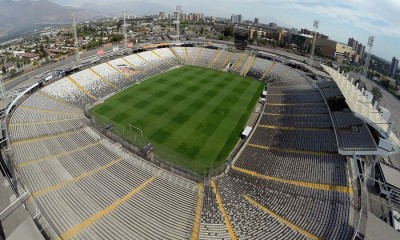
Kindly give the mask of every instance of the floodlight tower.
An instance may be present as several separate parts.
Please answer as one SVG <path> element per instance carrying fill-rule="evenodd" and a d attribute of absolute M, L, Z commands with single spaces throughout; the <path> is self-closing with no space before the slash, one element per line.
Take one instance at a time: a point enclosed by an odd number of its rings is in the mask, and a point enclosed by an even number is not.
<path fill-rule="evenodd" d="M 317 34 L 317 29 L 319 26 L 319 22 L 318 20 L 314 20 L 314 24 L 313 25 L 314 29 L 314 33 L 312 47 L 310 57 L 310 66 L 314 65 L 313 64 L 314 55 L 315 51 L 315 47 Z"/>
<path fill-rule="evenodd" d="M 7 116 L 5 115 L 1 115 L 3 116 L 0 116 L 3 119 L 0 122 L 0 128 L 3 132 L 3 129 L 5 129 L 5 136 L 2 136 L 6 139 L 5 141 L 7 141 L 7 146 L 9 146 L 8 137 L 8 133 L 6 124 L 7 120 Z M 6 89 L 2 78 L 0 78 L 0 101 L 4 102 L 4 104 L 7 100 L 6 99 Z M 4 140 L 3 139 L 0 143 L 4 141 Z M 2 113 L 5 114 L 6 114 L 6 112 Z"/>
<path fill-rule="evenodd" d="M 177 43 L 181 42 L 180 41 L 180 21 L 181 9 L 181 5 L 176 5 L 177 18 L 174 22 L 177 26 Z"/>
<path fill-rule="evenodd" d="M 368 39 L 368 44 L 367 42 L 368 49 L 367 56 L 364 67 L 363 72 L 364 79 L 365 78 L 367 78 L 367 76 L 369 65 L 370 62 L 372 49 L 374 40 L 374 36 L 369 36 Z"/>
<path fill-rule="evenodd" d="M 73 31 L 75 44 L 76 52 L 76 62 L 79 63 L 80 59 L 79 47 L 77 34 L 76 19 L 77 16 L 76 13 L 72 13 L 71 17 L 73 21 Z"/>
<path fill-rule="evenodd" d="M 124 38 L 124 47 L 126 50 L 127 46 L 127 32 L 126 17 L 126 10 L 124 10 L 123 13 L 123 18 L 124 16 L 123 22 Z"/>
<path fill-rule="evenodd" d="M 6 89 L 3 83 L 3 79 L 1 77 L 0 80 L 0 100 L 1 100 L 5 99 L 6 95 L 5 97 L 6 93 Z"/>

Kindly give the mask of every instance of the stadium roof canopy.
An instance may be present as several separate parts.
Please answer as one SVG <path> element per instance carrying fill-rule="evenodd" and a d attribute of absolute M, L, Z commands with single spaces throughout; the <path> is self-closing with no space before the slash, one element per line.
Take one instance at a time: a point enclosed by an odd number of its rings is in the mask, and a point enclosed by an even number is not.
<path fill-rule="evenodd" d="M 356 116 L 360 118 L 373 127 L 383 136 L 385 140 L 390 142 L 391 146 L 391 149 L 383 148 L 379 147 L 379 155 L 388 156 L 400 152 L 400 139 L 396 135 L 391 129 L 391 123 L 384 119 L 380 113 L 372 104 L 372 99 L 368 100 L 367 96 L 364 95 L 364 90 L 360 91 L 353 83 L 354 79 L 350 80 L 345 76 L 337 71 L 325 65 L 321 65 L 324 69 L 332 78 L 337 84 L 342 93 L 346 100 L 346 102 L 350 109 Z M 386 143 L 382 141 L 383 146 Z M 382 142 L 380 140 L 379 144 Z"/>
<path fill-rule="evenodd" d="M 377 217 L 370 212 L 369 211 L 365 235 L 365 239 L 368 240 L 387 240 L 400 239 L 400 233 L 398 232 L 388 224 Z"/>
<path fill-rule="evenodd" d="M 380 164 L 380 168 L 381 166 L 383 176 L 386 182 L 387 183 L 395 187 L 400 189 L 400 171 L 399 171 L 384 164 Z"/>

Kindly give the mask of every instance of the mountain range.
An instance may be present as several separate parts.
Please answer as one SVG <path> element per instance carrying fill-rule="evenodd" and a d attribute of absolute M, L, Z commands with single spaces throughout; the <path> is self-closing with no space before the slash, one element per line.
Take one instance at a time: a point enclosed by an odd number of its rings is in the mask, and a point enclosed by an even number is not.
<path fill-rule="evenodd" d="M 22 0 L 18 1 L 6 0 L 0 0 L 0 42 L 15 38 L 24 33 L 49 26 L 53 26 L 63 24 L 68 24 L 72 22 L 71 17 L 71 13 L 76 13 L 78 22 L 110 16 L 122 16 L 122 10 L 127 10 L 128 15 L 141 15 L 156 14 L 161 11 L 168 13 L 172 13 L 175 9 L 170 6 L 163 3 L 156 3 L 145 0 L 122 0 L 110 3 L 110 0 L 86 0 L 86 2 L 75 0 Z M 207 15 L 230 17 L 230 13 L 220 9 L 215 9 L 209 6 L 204 6 L 194 3 L 186 7 L 183 12 L 203 12 Z M 288 25 L 270 17 L 265 16 L 260 18 L 261 21 L 266 23 L 270 22 L 274 22 L 281 26 L 288 27 Z"/>
<path fill-rule="evenodd" d="M 85 9 L 89 9 L 106 14 L 114 16 L 118 16 L 122 15 L 122 10 L 127 10 L 128 15 L 136 14 L 139 15 L 143 15 L 158 14 L 161 10 L 168 13 L 172 13 L 174 11 L 171 7 L 156 3 L 149 2 L 145 1 L 133 1 L 123 0 L 118 2 L 106 3 L 101 1 L 97 3 L 85 2 L 79 8 Z"/>
<path fill-rule="evenodd" d="M 106 14 L 91 10 L 58 5 L 58 4 L 45 0 L 35 1 L 24 0 L 18 1 L 2 0 L 4 1 L 0 1 L 0 41 L 1 41 L 8 37 L 24 31 L 27 31 L 46 26 L 69 23 L 72 22 L 71 17 L 71 13 L 76 13 L 78 17 L 78 21 L 90 20 L 105 17 Z"/>

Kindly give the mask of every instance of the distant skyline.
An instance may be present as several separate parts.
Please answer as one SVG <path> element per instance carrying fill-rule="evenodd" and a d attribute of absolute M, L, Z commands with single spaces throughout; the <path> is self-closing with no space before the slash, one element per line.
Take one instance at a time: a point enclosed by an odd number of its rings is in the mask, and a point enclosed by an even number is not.
<path fill-rule="evenodd" d="M 207 16 L 217 16 L 230 18 L 231 14 L 242 14 L 244 19 L 253 21 L 256 16 L 262 22 L 268 21 L 276 19 L 279 24 L 283 23 L 297 29 L 306 28 L 312 30 L 314 18 L 320 21 L 318 32 L 328 35 L 332 39 L 347 44 L 348 38 L 352 37 L 365 45 L 369 35 L 375 35 L 375 40 L 372 53 L 389 61 L 395 56 L 400 59 L 400 28 L 398 24 L 400 23 L 400 0 L 348 0 L 344 1 L 334 0 L 232 0 L 182 0 L 178 1 L 174 0 L 166 2 L 161 0 L 138 0 L 142 2 L 155 3 L 161 7 L 165 6 L 165 9 L 159 9 L 159 11 L 166 11 L 175 9 L 175 5 L 181 5 L 184 12 L 202 12 Z M 100 5 L 104 4 L 115 3 L 115 1 L 105 0 L 86 0 L 82 1 L 74 0 L 52 0 L 55 2 L 64 5 L 79 7 L 85 2 Z M 132 2 L 132 9 L 127 10 L 132 14 L 141 14 L 138 12 L 134 12 L 134 3 L 139 1 L 131 0 L 119 0 L 125 2 Z"/>

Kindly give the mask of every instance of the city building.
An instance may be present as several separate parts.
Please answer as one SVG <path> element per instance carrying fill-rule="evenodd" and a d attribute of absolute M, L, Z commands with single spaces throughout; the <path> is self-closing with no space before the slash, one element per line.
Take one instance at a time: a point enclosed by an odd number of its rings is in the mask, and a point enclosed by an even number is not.
<path fill-rule="evenodd" d="M 269 22 L 269 27 L 272 28 L 277 28 L 277 24 L 272 22 L 270 24 Z"/>
<path fill-rule="evenodd" d="M 353 38 L 349 38 L 348 41 L 348 46 L 352 47 L 352 49 L 354 52 L 353 56 L 352 57 L 352 62 L 355 63 L 359 63 L 363 57 L 365 49 L 365 46 L 361 45 L 363 44 Z"/>
<path fill-rule="evenodd" d="M 233 23 L 237 23 L 237 15 L 236 14 L 232 14 L 231 17 L 231 22 Z"/>
<path fill-rule="evenodd" d="M 363 58 L 365 50 L 365 46 L 360 43 L 359 42 L 356 53 L 360 58 L 361 59 Z"/>
<path fill-rule="evenodd" d="M 180 20 L 182 21 L 186 21 L 187 19 L 187 15 L 185 13 L 181 13 L 180 16 Z"/>
<path fill-rule="evenodd" d="M 294 31 L 295 32 L 290 32 L 286 33 L 285 37 L 285 41 L 290 44 L 291 44 L 291 48 L 297 50 L 306 50 L 311 49 L 311 48 L 313 37 L 309 35 L 301 34 L 297 33 Z"/>
<path fill-rule="evenodd" d="M 204 21 L 205 19 L 205 15 L 203 13 L 199 13 L 199 20 L 200 20 Z"/>
<path fill-rule="evenodd" d="M 242 16 L 240 13 L 238 16 L 238 23 L 242 23 L 242 19 L 243 21 Z"/>
<path fill-rule="evenodd" d="M 353 50 L 353 51 L 357 51 L 358 45 L 359 44 L 358 41 L 353 38 L 349 38 L 348 41 L 348 46 L 351 46 Z"/>
<path fill-rule="evenodd" d="M 231 22 L 234 23 L 242 23 L 242 15 L 240 14 L 232 14 L 231 17 Z"/>
<path fill-rule="evenodd" d="M 399 61 L 400 60 L 395 58 L 397 57 L 393 57 L 392 60 L 390 67 L 389 74 L 391 77 L 395 77 L 395 76 L 397 72 Z"/>
<path fill-rule="evenodd" d="M 10 63 L 6 63 L 2 65 L 0 65 L 0 74 L 3 74 L 3 66 L 5 70 L 7 72 L 8 72 L 14 69 L 15 69 L 15 67 L 13 63 L 9 62 Z"/>
<path fill-rule="evenodd" d="M 301 29 L 300 33 L 302 34 L 309 35 L 313 36 L 314 35 L 314 31 L 311 31 L 307 29 Z M 328 40 L 329 38 L 329 36 L 322 34 L 318 32 L 317 33 L 317 38 L 325 39 Z"/>
<path fill-rule="evenodd" d="M 253 32 L 256 31 L 258 32 L 258 38 L 265 38 L 271 40 L 280 41 L 284 40 L 286 33 L 285 29 L 281 28 L 271 28 L 266 25 L 260 24 L 258 26 L 251 28 L 252 33 Z M 247 27 L 244 25 L 240 25 L 240 27 Z"/>
<path fill-rule="evenodd" d="M 347 61 L 350 61 L 352 56 L 353 56 L 353 51 L 352 47 L 342 43 L 337 42 L 332 40 L 320 38 L 316 38 L 316 46 L 320 49 L 321 53 L 328 57 L 333 58 L 340 63 Z"/>
<path fill-rule="evenodd" d="M 19 53 L 20 54 L 24 54 L 25 52 L 25 50 L 13 50 L 12 53 L 14 57 L 17 57 Z"/>
<path fill-rule="evenodd" d="M 246 49 L 249 41 L 250 34 L 248 29 L 240 28 L 235 28 L 234 33 L 234 44 L 237 49 L 242 49 L 242 50 Z"/>
<path fill-rule="evenodd" d="M 258 25 L 259 23 L 259 19 L 258 18 L 254 18 L 254 25 Z"/>
<path fill-rule="evenodd" d="M 17 54 L 17 58 L 18 57 L 21 59 L 32 61 L 39 60 L 39 56 L 38 54 L 30 53 L 19 53 L 21 54 Z"/>
<path fill-rule="evenodd" d="M 166 19 L 166 13 L 164 12 L 160 12 L 159 14 L 159 18 L 162 20 Z"/>

